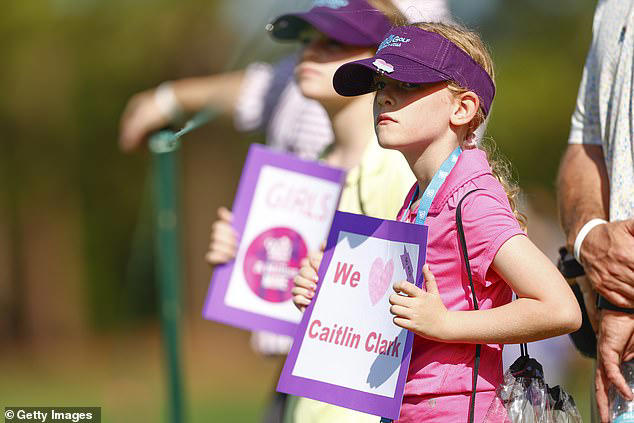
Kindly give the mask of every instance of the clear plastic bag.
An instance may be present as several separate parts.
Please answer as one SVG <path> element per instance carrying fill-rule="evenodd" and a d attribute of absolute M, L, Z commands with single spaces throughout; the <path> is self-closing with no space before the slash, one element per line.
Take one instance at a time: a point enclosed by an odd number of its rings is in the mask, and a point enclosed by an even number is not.
<path fill-rule="evenodd" d="M 571 396 L 558 386 L 551 388 L 545 383 L 542 365 L 526 354 L 519 357 L 504 374 L 504 380 L 497 390 L 497 400 L 492 403 L 485 418 L 485 422 L 496 423 L 582 423 L 581 417 Z"/>
<path fill-rule="evenodd" d="M 551 407 L 553 415 L 553 423 L 582 423 L 582 419 L 572 396 L 570 395 L 558 385 L 552 388 L 549 388 L 549 396 L 552 402 Z"/>
<path fill-rule="evenodd" d="M 609 391 L 610 415 L 610 421 L 614 423 L 627 423 L 634 422 L 634 401 L 629 401 L 624 398 L 612 384 Z M 620 367 L 621 373 L 634 393 L 634 359 L 621 364 Z"/>

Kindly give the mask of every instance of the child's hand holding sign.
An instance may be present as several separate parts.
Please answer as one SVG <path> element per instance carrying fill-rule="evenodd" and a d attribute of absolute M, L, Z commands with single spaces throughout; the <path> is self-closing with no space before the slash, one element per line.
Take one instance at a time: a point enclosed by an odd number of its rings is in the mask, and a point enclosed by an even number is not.
<path fill-rule="evenodd" d="M 218 265 L 227 263 L 235 258 L 238 246 L 238 235 L 236 231 L 233 227 L 233 215 L 231 211 L 224 207 L 220 207 L 217 212 L 218 219 L 213 223 L 208 250 L 205 256 L 205 261 L 213 268 Z"/>
<path fill-rule="evenodd" d="M 423 268 L 426 291 L 407 281 L 396 282 L 393 287 L 396 293 L 391 295 L 389 301 L 391 305 L 390 311 L 394 316 L 393 321 L 398 326 L 411 331 L 420 336 L 435 340 L 446 340 L 450 332 L 450 328 L 448 323 L 449 312 L 441 300 L 435 278 L 427 264 Z"/>
<path fill-rule="evenodd" d="M 309 253 L 309 256 L 302 261 L 302 266 L 299 272 L 294 279 L 294 286 L 292 290 L 293 301 L 296 306 L 302 313 L 309 304 L 314 296 L 317 285 L 318 279 L 317 273 L 323 256 L 323 251 Z"/>

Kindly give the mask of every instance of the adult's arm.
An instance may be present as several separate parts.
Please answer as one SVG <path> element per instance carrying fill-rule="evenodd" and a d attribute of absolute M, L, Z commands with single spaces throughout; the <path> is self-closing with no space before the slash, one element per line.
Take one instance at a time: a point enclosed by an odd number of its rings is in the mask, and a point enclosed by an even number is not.
<path fill-rule="evenodd" d="M 567 248 L 571 252 L 577 234 L 583 225 L 592 218 L 600 218 L 607 219 L 608 213 L 608 202 L 609 194 L 608 179 L 601 145 L 583 144 L 569 144 L 560 165 L 558 181 L 558 201 L 560 218 L 566 237 Z"/>
<path fill-rule="evenodd" d="M 171 86 L 176 100 L 182 110 L 186 114 L 193 114 L 206 107 L 210 107 L 220 114 L 231 116 L 235 108 L 240 93 L 240 89 L 245 73 L 244 69 L 237 71 L 201 77 L 187 78 L 171 82 Z M 166 115 L 156 101 L 156 87 L 136 94 L 128 101 L 120 122 L 119 144 L 122 150 L 131 151 L 139 147 L 151 133 L 170 124 L 175 117 Z"/>
<path fill-rule="evenodd" d="M 576 237 L 583 225 L 593 218 L 608 219 L 608 200 L 609 190 L 607 174 L 601 145 L 570 144 L 561 163 L 558 186 L 559 209 L 561 222 L 566 234 L 568 248 L 571 252 Z M 634 220 L 625 220 L 597 226 L 590 231 L 583 242 L 580 252 L 581 261 L 594 288 L 613 304 L 634 309 L 634 261 L 632 255 L 634 248 Z"/>
<path fill-rule="evenodd" d="M 558 194 L 560 218 L 567 238 L 567 246 L 571 252 L 576 237 L 582 226 L 592 218 L 603 218 L 607 220 L 609 191 L 607 174 L 601 145 L 577 144 L 570 144 L 561 163 L 558 185 L 559 190 Z M 595 227 L 587 234 L 580 251 L 580 258 L 592 287 L 611 302 L 624 307 L 634 307 L 634 288 L 634 276 L 632 254 L 634 250 L 634 225 L 632 220 L 613 222 Z M 631 398 L 632 394 L 619 369 L 620 362 L 631 359 L 634 354 L 634 316 L 616 312 L 602 311 L 598 317 L 593 303 L 588 308 L 590 319 L 598 330 L 598 359 L 595 378 L 596 398 L 601 421 L 607 423 L 609 414 L 608 393 L 610 385 L 614 385 L 626 397 Z"/>

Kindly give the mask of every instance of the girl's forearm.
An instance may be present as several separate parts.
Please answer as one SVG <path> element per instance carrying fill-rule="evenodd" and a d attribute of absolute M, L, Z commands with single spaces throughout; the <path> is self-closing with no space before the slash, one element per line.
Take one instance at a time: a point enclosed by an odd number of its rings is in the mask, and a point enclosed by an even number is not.
<path fill-rule="evenodd" d="M 187 113 L 194 113 L 199 111 L 205 107 L 211 107 L 217 112 L 228 115 L 233 114 L 244 76 L 244 70 L 224 73 L 201 77 L 193 77 L 172 82 L 172 87 L 179 102 L 183 108 Z"/>
<path fill-rule="evenodd" d="M 442 333 L 445 342 L 482 343 L 517 343 L 530 342 L 572 332 L 578 329 L 581 324 L 581 313 L 574 295 L 557 269 L 552 263 L 527 237 L 515 236 L 506 241 L 499 249 L 492 264 L 492 268 L 510 287 L 520 298 L 510 303 L 492 309 L 473 311 L 448 311 L 445 319 L 447 326 Z"/>
<path fill-rule="evenodd" d="M 548 305 L 538 300 L 527 298 L 520 298 L 503 306 L 485 310 L 461 311 L 448 311 L 446 318 L 447 329 L 443 332 L 447 334 L 447 338 L 440 341 L 454 343 L 479 343 L 483 344 L 492 343 L 511 344 L 531 342 L 572 332 L 578 329 L 578 311 L 571 307 L 560 304 L 556 305 Z"/>

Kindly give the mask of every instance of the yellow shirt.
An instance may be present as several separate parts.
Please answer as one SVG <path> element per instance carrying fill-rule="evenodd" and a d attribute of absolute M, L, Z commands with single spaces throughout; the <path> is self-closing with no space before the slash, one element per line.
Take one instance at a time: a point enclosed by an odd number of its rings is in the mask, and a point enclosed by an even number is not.
<path fill-rule="evenodd" d="M 377 218 L 395 220 L 404 200 L 415 180 L 414 176 L 407 162 L 399 151 L 385 149 L 379 146 L 375 136 L 367 146 L 359 165 L 350 170 L 347 174 L 339 205 L 339 211 L 361 214 Z"/>
<path fill-rule="evenodd" d="M 415 178 L 402 154 L 398 151 L 382 149 L 379 145 L 375 136 L 365 149 L 360 164 L 348 172 L 338 208 L 341 211 L 360 214 L 383 219 L 395 220 L 408 192 L 415 181 Z M 285 422 L 304 423 L 375 423 L 379 422 L 379 417 L 344 408 L 302 397 L 289 397 Z"/>

